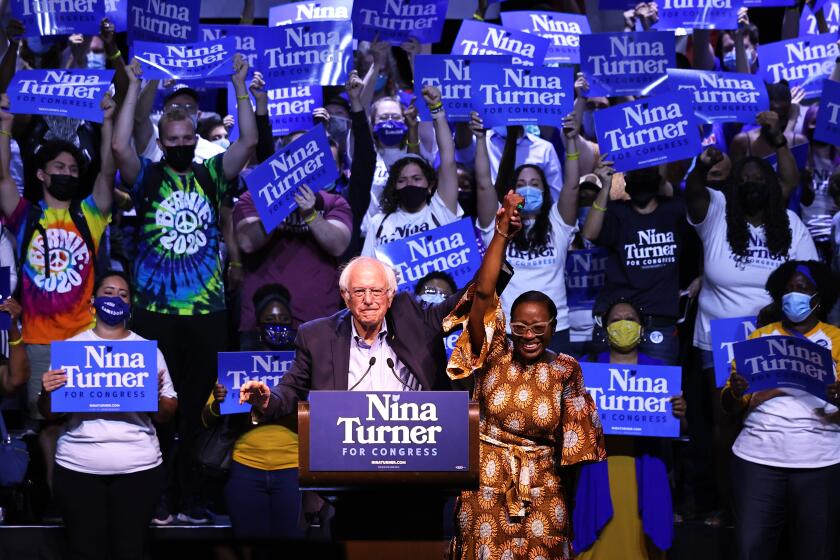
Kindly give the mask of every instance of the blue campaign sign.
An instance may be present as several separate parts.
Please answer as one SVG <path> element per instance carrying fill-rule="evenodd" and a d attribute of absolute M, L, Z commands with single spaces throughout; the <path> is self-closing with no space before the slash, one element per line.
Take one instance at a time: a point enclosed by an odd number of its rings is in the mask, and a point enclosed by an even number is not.
<path fill-rule="evenodd" d="M 840 145 L 840 83 L 826 79 L 823 83 L 823 87 L 820 99 L 820 109 L 817 114 L 816 125 L 814 131 L 814 139 L 834 145 Z"/>
<path fill-rule="evenodd" d="M 658 29 L 737 29 L 737 13 L 740 3 L 735 3 L 731 0 L 664 0 L 658 7 L 659 20 L 653 26 Z"/>
<path fill-rule="evenodd" d="M 31 37 L 40 36 L 70 35 L 76 33 L 81 33 L 87 35 L 98 35 L 100 22 L 104 8 L 103 0 L 52 1 L 38 0 L 11 0 L 11 10 L 13 18 L 21 21 L 26 29 L 25 36 Z"/>
<path fill-rule="evenodd" d="M 128 0 L 103 0 L 105 15 L 114 24 L 116 32 L 125 32 L 127 29 L 127 6 Z"/>
<path fill-rule="evenodd" d="M 226 37 L 233 38 L 235 42 L 234 51 L 242 55 L 249 65 L 249 76 L 257 69 L 259 51 L 257 46 L 264 42 L 268 35 L 268 29 L 262 26 L 242 25 L 201 25 L 200 41 L 215 41 Z M 230 81 L 227 77 L 205 79 L 205 84 L 210 87 L 226 87 Z"/>
<path fill-rule="evenodd" d="M 437 87 L 441 93 L 441 98 L 447 118 L 451 122 L 468 122 L 470 113 L 472 109 L 471 78 L 471 65 L 478 61 L 497 61 L 504 64 L 511 63 L 511 56 L 472 56 L 450 55 L 419 55 L 415 57 L 414 70 L 415 87 L 419 91 L 424 85 L 431 85 Z M 432 120 L 425 103 L 417 103 L 418 114 L 421 120 Z"/>
<path fill-rule="evenodd" d="M 823 80 L 829 76 L 834 67 L 836 58 L 840 52 L 836 44 L 837 36 L 833 33 L 794 39 L 758 46 L 761 76 L 767 83 L 776 83 L 783 79 L 788 81 L 791 88 L 798 86 L 805 90 L 805 99 L 817 98 L 821 92 Z"/>
<path fill-rule="evenodd" d="M 520 11 L 518 12 L 502 12 L 501 17 L 504 26 L 540 36 L 550 41 L 549 47 L 544 60 L 545 64 L 554 63 L 567 63 L 578 64 L 580 59 L 579 52 L 580 36 L 591 33 L 587 17 L 583 15 L 556 12 Z"/>
<path fill-rule="evenodd" d="M 313 391 L 309 393 L 310 413 L 310 471 L 344 471 L 348 472 L 387 471 L 458 472 L 469 468 L 468 393 L 464 391 L 371 392 Z"/>
<path fill-rule="evenodd" d="M 450 54 L 467 55 L 511 55 L 513 64 L 532 66 L 542 65 L 549 47 L 549 41 L 539 36 L 508 28 L 472 20 L 463 20 Z"/>
<path fill-rule="evenodd" d="M 567 252 L 565 267 L 565 279 L 567 303 L 570 311 L 581 310 L 593 310 L 596 298 L 604 284 L 608 254 L 608 249 L 600 247 L 590 249 L 572 250 Z"/>
<path fill-rule="evenodd" d="M 734 357 L 733 347 L 735 343 L 748 339 L 756 327 L 756 316 L 744 316 L 724 319 L 713 319 L 710 323 L 711 341 L 713 357 L 716 387 L 723 387 L 730 375 L 732 361 Z"/>
<path fill-rule="evenodd" d="M 51 369 L 65 370 L 67 377 L 66 385 L 51 394 L 52 412 L 156 412 L 158 405 L 158 370 L 157 343 L 153 341 L 56 341 L 51 344 Z"/>
<path fill-rule="evenodd" d="M 396 272 L 398 283 L 398 290 L 412 292 L 418 281 L 428 273 L 434 271 L 440 271 L 450 273 L 459 289 L 467 284 L 474 276 L 481 264 L 479 249 L 471 219 L 465 218 L 458 221 L 376 247 L 376 255 L 378 259 L 391 265 Z"/>
<path fill-rule="evenodd" d="M 590 86 L 588 97 L 606 96 L 647 95 L 646 89 L 665 76 L 667 69 L 675 66 L 675 38 L 673 32 L 637 32 L 633 33 L 600 33 L 581 36 L 580 45 L 580 60 L 581 68 Z"/>
<path fill-rule="evenodd" d="M 305 184 L 314 192 L 338 179 L 338 172 L 324 128 L 319 124 L 295 141 L 281 149 L 246 176 L 245 181 L 266 231 L 270 232 L 298 207 L 293 197 L 300 186 Z"/>
<path fill-rule="evenodd" d="M 283 88 L 272 88 L 266 90 L 268 98 L 268 113 L 272 128 L 272 136 L 283 136 L 298 131 L 307 130 L 313 125 L 312 112 L 315 108 L 323 106 L 322 88 L 318 86 L 292 86 Z M 228 114 L 237 115 L 237 101 L 235 91 L 232 84 L 228 84 L 227 95 L 227 102 Z M 238 126 L 236 122 L 228 135 L 232 143 L 239 137 Z"/>
<path fill-rule="evenodd" d="M 278 385 L 285 374 L 291 367 L 295 357 L 295 352 L 289 351 L 278 352 L 266 351 L 256 351 L 252 352 L 218 352 L 218 382 L 227 388 L 228 393 L 226 399 L 220 403 L 220 414 L 248 413 L 252 407 L 247 404 L 239 404 L 240 387 L 248 381 L 260 381 L 271 387 Z"/>
<path fill-rule="evenodd" d="M 795 0 L 741 0 L 740 5 L 744 7 L 751 8 L 786 7 L 795 5 Z"/>
<path fill-rule="evenodd" d="M 571 66 L 554 67 L 540 66 L 536 67 L 475 61 L 471 66 L 472 95 L 473 107 L 481 116 L 486 127 L 508 125 L 547 125 L 562 127 L 563 118 L 572 111 L 574 100 L 574 72 Z"/>
<path fill-rule="evenodd" d="M 691 158 L 699 154 L 702 148 L 697 119 L 694 114 L 690 99 L 676 93 L 667 93 L 597 111 L 594 115 L 597 139 L 601 152 L 614 162 L 616 171 L 627 171 Z"/>
<path fill-rule="evenodd" d="M 0 301 L 4 301 L 10 297 L 11 297 L 10 274 L 11 269 L 7 266 L 0 267 Z M 9 330 L 11 323 L 11 318 L 8 312 L 0 312 L 0 330 Z"/>
<path fill-rule="evenodd" d="M 133 44 L 133 57 L 139 60 L 144 71 L 144 78 L 163 80 L 167 79 L 188 80 L 228 77 L 233 73 L 233 58 L 236 53 L 236 41 L 232 36 L 216 40 L 187 44 L 166 44 L 138 41 Z"/>
<path fill-rule="evenodd" d="M 127 0 L 128 4 L 127 14 L 128 24 L 128 41 L 130 45 L 136 41 L 147 41 L 167 43 L 191 43 L 199 40 L 199 23 L 201 0 Z"/>
<path fill-rule="evenodd" d="M 744 377 L 749 385 L 746 393 L 775 388 L 790 388 L 802 390 L 824 400 L 826 399 L 826 386 L 835 381 L 834 364 L 830 349 L 799 336 L 762 336 L 736 343 L 733 348 L 737 373 Z"/>
<path fill-rule="evenodd" d="M 293 23 L 323 21 L 329 21 L 350 20 L 353 6 L 353 0 L 313 0 L 309 1 L 286 3 L 269 8 L 269 27 L 288 25 Z"/>
<path fill-rule="evenodd" d="M 813 9 L 806 4 L 802 6 L 802 11 L 799 26 L 801 38 L 807 35 L 819 35 L 820 32 L 815 13 L 822 9 L 828 28 L 830 33 L 837 33 L 840 28 L 840 2 L 837 0 L 818 0 L 814 6 Z M 792 0 L 786 5 L 792 5 L 794 0 Z"/>
<path fill-rule="evenodd" d="M 92 70 L 82 69 L 64 70 L 20 70 L 15 73 L 8 88 L 8 93 L 10 100 L 10 111 L 15 114 L 32 114 L 56 116 L 68 116 L 101 123 L 103 119 L 100 104 L 111 84 L 114 74 L 114 70 Z"/>
<path fill-rule="evenodd" d="M 673 415 L 670 398 L 681 394 L 681 368 L 673 366 L 635 365 L 580 362 L 585 385 L 595 403 L 606 435 L 665 437 L 679 437 L 679 419 Z"/>
<path fill-rule="evenodd" d="M 377 39 L 399 45 L 413 37 L 421 43 L 435 43 L 440 40 L 449 0 L 355 0 L 353 4 L 352 20 L 355 38 L 368 41 Z"/>
<path fill-rule="evenodd" d="M 286 25 L 270 31 L 265 45 L 260 45 L 259 67 L 269 87 L 287 87 L 291 85 L 343 85 L 352 66 L 353 60 L 353 38 L 351 21 L 308 22 Z"/>
<path fill-rule="evenodd" d="M 680 94 L 685 93 L 691 95 L 695 114 L 702 123 L 729 122 L 754 123 L 757 113 L 769 110 L 769 97 L 763 80 L 757 76 L 727 72 L 716 72 L 695 70 L 669 69 L 661 89 Z M 657 87 L 654 93 L 659 93 L 661 88 Z"/>
<path fill-rule="evenodd" d="M 456 345 L 458 339 L 463 332 L 463 328 L 457 328 L 449 333 L 445 334 L 444 338 L 444 342 L 447 358 L 447 359 L 451 358 L 452 353 Z"/>

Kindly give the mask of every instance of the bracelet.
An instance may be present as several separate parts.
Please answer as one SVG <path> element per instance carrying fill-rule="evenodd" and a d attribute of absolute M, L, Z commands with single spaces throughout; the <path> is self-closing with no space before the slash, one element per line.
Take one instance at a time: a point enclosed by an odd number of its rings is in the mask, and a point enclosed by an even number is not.
<path fill-rule="evenodd" d="M 122 55 L 121 51 L 118 49 L 114 54 L 107 57 L 107 60 L 114 61 L 121 57 Z"/>
<path fill-rule="evenodd" d="M 484 17 L 477 11 L 472 15 L 473 19 L 482 22 L 484 22 Z"/>
<path fill-rule="evenodd" d="M 577 152 L 571 153 L 567 152 L 566 155 L 566 160 L 569 161 L 574 161 L 579 159 L 581 153 Z"/>
<path fill-rule="evenodd" d="M 780 142 L 776 143 L 770 143 L 770 139 L 768 139 L 768 143 L 775 149 L 779 149 L 788 145 L 788 141 L 786 136 L 782 135 L 782 139 Z"/>
<path fill-rule="evenodd" d="M 12 346 L 16 346 L 20 345 L 23 341 L 23 339 L 22 334 L 18 339 L 13 341 L 11 340 L 9 341 L 9 345 Z"/>
<path fill-rule="evenodd" d="M 428 107 L 429 112 L 434 115 L 442 111 L 443 110 L 443 106 L 442 102 L 439 102 L 439 103 L 432 105 Z"/>
<path fill-rule="evenodd" d="M 606 212 L 607 209 L 605 207 L 601 207 L 597 202 L 593 202 L 592 207 L 594 209 L 602 212 Z"/>
<path fill-rule="evenodd" d="M 314 209 L 309 215 L 304 218 L 304 222 L 307 224 L 311 224 L 317 217 L 318 216 L 318 212 Z"/>
<path fill-rule="evenodd" d="M 419 147 L 420 145 L 419 139 L 417 142 L 411 142 L 407 140 L 406 141 L 406 146 L 409 147 Z"/>
<path fill-rule="evenodd" d="M 510 238 L 510 234 L 506 234 L 501 231 L 498 226 L 498 222 L 495 226 L 495 231 L 501 236 L 506 239 L 508 239 Z"/>
<path fill-rule="evenodd" d="M 208 409 L 211 416 L 218 417 L 221 415 L 217 413 L 216 413 L 213 408 L 213 404 L 214 404 L 219 401 L 216 401 L 215 400 L 209 405 Z"/>
<path fill-rule="evenodd" d="M 4 130 L 0 130 L 0 135 L 4 135 L 10 138 L 12 138 L 12 134 L 9 132 Z"/>
<path fill-rule="evenodd" d="M 228 266 L 234 268 L 242 268 L 242 263 L 237 261 L 229 261 Z"/>
<path fill-rule="evenodd" d="M 236 97 L 237 101 L 241 100 L 245 100 L 249 99 L 249 95 L 245 94 L 246 95 L 237 95 Z"/>

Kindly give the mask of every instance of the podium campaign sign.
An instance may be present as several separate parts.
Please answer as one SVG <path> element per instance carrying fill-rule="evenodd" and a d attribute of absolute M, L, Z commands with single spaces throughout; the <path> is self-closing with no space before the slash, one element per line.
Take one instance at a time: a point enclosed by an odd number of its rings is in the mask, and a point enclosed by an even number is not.
<path fill-rule="evenodd" d="M 737 342 L 747 340 L 756 328 L 756 316 L 743 316 L 734 318 L 714 319 L 710 321 L 710 328 L 716 387 L 724 387 L 731 373 L 731 365 L 734 358 L 733 346 Z"/>
<path fill-rule="evenodd" d="M 153 341 L 58 341 L 51 344 L 51 369 L 63 369 L 67 375 L 67 384 L 51 393 L 51 404 L 53 412 L 155 412 L 158 407 L 158 372 L 157 343 Z"/>
<path fill-rule="evenodd" d="M 413 391 L 407 392 L 313 391 L 309 393 L 310 413 L 310 470 L 355 472 L 372 471 L 403 471 L 448 472 L 469 470 L 468 392 L 462 391 Z"/>
<path fill-rule="evenodd" d="M 295 352 L 291 351 L 276 352 L 272 351 L 258 351 L 246 352 L 218 352 L 218 382 L 227 388 L 228 392 L 226 399 L 220 403 L 220 414 L 246 413 L 251 411 L 251 406 L 247 404 L 239 404 L 240 387 L 248 381 L 260 381 L 271 387 L 277 386 L 286 372 L 290 369 L 295 357 Z"/>

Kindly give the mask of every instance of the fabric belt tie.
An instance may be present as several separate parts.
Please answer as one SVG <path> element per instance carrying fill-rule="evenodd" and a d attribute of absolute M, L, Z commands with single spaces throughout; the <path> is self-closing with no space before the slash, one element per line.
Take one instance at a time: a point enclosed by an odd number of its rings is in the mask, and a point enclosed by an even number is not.
<path fill-rule="evenodd" d="M 531 458 L 528 454 L 553 454 L 553 448 L 549 446 L 528 446 L 505 443 L 495 439 L 485 434 L 480 434 L 480 440 L 491 445 L 505 449 L 510 469 L 511 476 L 507 483 L 507 488 L 505 492 L 505 498 L 508 514 L 512 517 L 523 518 L 527 513 L 527 509 L 530 504 L 531 498 L 530 464 Z"/>

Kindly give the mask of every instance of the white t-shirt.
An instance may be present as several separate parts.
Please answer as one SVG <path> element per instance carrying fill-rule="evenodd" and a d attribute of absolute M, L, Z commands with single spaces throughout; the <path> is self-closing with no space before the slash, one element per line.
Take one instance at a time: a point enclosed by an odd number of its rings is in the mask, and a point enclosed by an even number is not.
<path fill-rule="evenodd" d="M 511 307 L 516 298 L 526 291 L 537 290 L 547 294 L 555 304 L 558 310 L 556 331 L 569 329 L 569 317 L 564 276 L 567 251 L 572 237 L 577 230 L 577 225 L 571 227 L 563 221 L 556 204 L 552 204 L 549 214 L 551 229 L 546 245 L 538 251 L 530 252 L 520 252 L 513 243 L 509 243 L 505 257 L 512 266 L 515 273 L 501 296 L 501 303 L 507 319 L 508 330 L 511 317 Z M 495 231 L 495 220 L 486 228 L 479 227 L 485 246 L 489 246 Z"/>
<path fill-rule="evenodd" d="M 67 469 L 90 474 L 105 475 L 133 473 L 153 468 L 163 462 L 156 432 L 149 414 L 140 412 L 123 412 L 119 413 L 71 413 L 65 425 L 65 431 L 58 439 L 56 451 L 56 463 Z M 162 396 L 177 398 L 163 354 L 157 349 L 157 369 L 163 371 L 163 383 Z M 69 339 L 71 341 L 96 341 L 113 342 L 96 335 L 93 330 L 87 330 Z M 130 331 L 129 336 L 120 341 L 142 341 L 146 339 Z"/>
<path fill-rule="evenodd" d="M 381 211 L 371 218 L 369 233 L 365 238 L 361 256 L 374 257 L 377 246 L 452 223 L 463 217 L 464 213 L 459 205 L 455 214 L 451 213 L 436 191 L 429 202 L 419 212 L 411 213 L 399 208 L 394 212 L 387 215 Z"/>
<path fill-rule="evenodd" d="M 711 197 L 707 215 L 703 221 L 697 224 L 693 223 L 704 247 L 704 270 L 703 285 L 698 298 L 699 309 L 695 324 L 694 345 L 702 350 L 711 350 L 710 321 L 714 319 L 754 315 L 772 301 L 765 289 L 765 283 L 771 272 L 788 259 L 803 260 L 819 260 L 814 244 L 802 221 L 792 212 L 788 210 L 792 239 L 787 258 L 773 258 L 767 250 L 764 228 L 748 225 L 749 230 L 748 259 L 744 262 L 737 261 L 727 240 L 726 207 L 725 197 L 722 192 L 707 188 Z"/>
<path fill-rule="evenodd" d="M 801 208 L 802 220 L 814 240 L 821 241 L 826 241 L 830 239 L 832 217 L 838 210 L 828 192 L 829 180 L 834 169 L 831 159 L 814 157 L 811 186 L 814 193 L 814 200 L 810 206 L 802 204 Z"/>
<path fill-rule="evenodd" d="M 732 448 L 734 454 L 742 459 L 764 465 L 792 468 L 818 468 L 840 463 L 840 424 L 825 417 L 838 411 L 838 407 L 799 389 L 783 388 L 785 395 L 773 397 L 763 402 L 747 414 L 743 427 Z M 832 346 L 840 340 L 840 331 L 835 327 L 821 323 L 805 336 L 810 340 L 833 351 L 835 358 L 838 352 Z M 761 336 L 782 335 L 786 334 L 775 328 L 771 328 Z"/>

